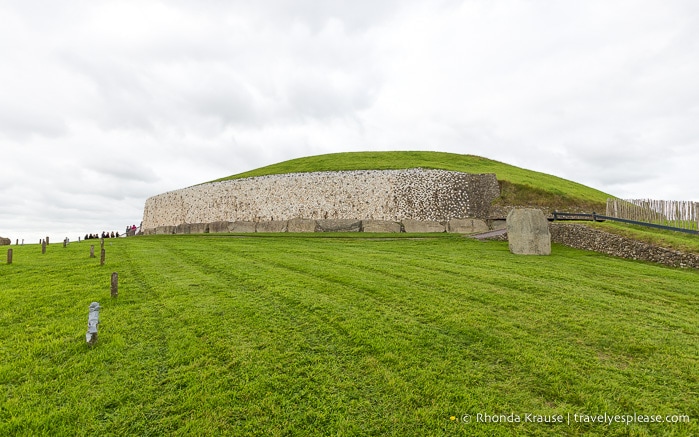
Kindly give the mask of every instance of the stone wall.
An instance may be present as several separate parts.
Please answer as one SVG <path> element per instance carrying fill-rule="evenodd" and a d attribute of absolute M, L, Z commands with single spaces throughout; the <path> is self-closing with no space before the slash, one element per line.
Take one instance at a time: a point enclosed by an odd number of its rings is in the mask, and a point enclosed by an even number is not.
<path fill-rule="evenodd" d="M 441 170 L 409 169 L 401 170 L 297 173 L 249 178 L 199 185 L 162 194 L 146 199 L 142 227 L 145 233 L 152 233 L 156 228 L 170 234 L 170 228 L 185 224 L 252 222 L 285 222 L 295 219 L 322 220 L 371 220 L 395 222 L 413 220 L 445 223 L 451 219 L 474 218 L 488 218 L 491 202 L 500 195 L 495 174 L 471 174 Z"/>
<path fill-rule="evenodd" d="M 688 267 L 699 268 L 699 255 L 681 252 L 648 244 L 618 235 L 606 232 L 579 224 L 549 223 L 552 241 L 576 248 L 590 250 L 624 258 L 654 262 L 674 267 Z"/>

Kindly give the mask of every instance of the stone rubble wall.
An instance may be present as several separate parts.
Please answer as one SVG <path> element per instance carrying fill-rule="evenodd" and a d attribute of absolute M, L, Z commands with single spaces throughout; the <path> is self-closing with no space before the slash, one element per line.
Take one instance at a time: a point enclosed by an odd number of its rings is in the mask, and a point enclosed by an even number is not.
<path fill-rule="evenodd" d="M 287 222 L 294 219 L 319 220 L 370 220 L 394 222 L 410 220 L 445 223 L 452 219 L 477 218 L 486 219 L 489 215 L 490 205 L 500 194 L 495 174 L 471 174 L 441 170 L 409 169 L 405 170 L 380 170 L 298 173 L 256 177 L 205 184 L 168 192 L 146 199 L 142 227 L 144 233 L 154 233 L 157 228 L 163 233 L 171 233 L 166 227 L 176 228 L 185 224 L 202 224 L 248 222 Z"/>
<path fill-rule="evenodd" d="M 691 253 L 682 252 L 656 246 L 579 224 L 549 223 L 552 241 L 575 248 L 595 251 L 623 258 L 653 262 L 674 267 L 688 267 L 699 268 L 699 255 Z"/>

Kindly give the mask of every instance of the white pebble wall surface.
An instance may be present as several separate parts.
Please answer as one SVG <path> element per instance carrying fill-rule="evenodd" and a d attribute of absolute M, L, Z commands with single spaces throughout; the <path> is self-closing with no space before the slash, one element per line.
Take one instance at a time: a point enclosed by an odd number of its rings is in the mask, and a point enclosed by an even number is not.
<path fill-rule="evenodd" d="M 163 226 L 175 226 L 186 223 L 200 223 L 248 221 L 255 222 L 289 220 L 296 218 L 315 219 L 347 219 L 400 221 L 404 220 L 445 221 L 452 219 L 469 217 L 486 218 L 492 201 L 500 195 L 495 174 L 475 174 L 418 168 L 403 170 L 379 170 L 295 173 L 256 177 L 204 184 L 164 193 L 147 199 L 144 210 L 142 228 L 147 230 Z"/>

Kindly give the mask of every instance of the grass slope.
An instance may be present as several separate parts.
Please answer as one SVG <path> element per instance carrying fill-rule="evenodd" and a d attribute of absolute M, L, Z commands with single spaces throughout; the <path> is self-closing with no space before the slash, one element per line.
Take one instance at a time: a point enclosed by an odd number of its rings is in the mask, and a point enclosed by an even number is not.
<path fill-rule="evenodd" d="M 107 266 L 89 258 L 89 243 L 50 246 L 44 256 L 37 245 L 16 247 L 13 265 L 0 264 L 0 435 L 384 435 L 407 436 L 456 435 L 482 436 L 533 435 L 640 436 L 699 435 L 699 272 L 666 268 L 555 246 L 551 257 L 513 256 L 502 242 L 478 242 L 452 235 L 382 236 L 352 235 L 160 236 L 107 240 Z M 478 423 L 478 414 L 552 415 L 596 414 L 688 415 L 691 423 L 620 424 L 578 423 Z M 99 341 L 93 349 L 85 344 L 88 305 L 96 299 L 102 306 Z M 115 300 L 108 296 L 111 271 L 120 273 L 120 296 Z"/>
<path fill-rule="evenodd" d="M 590 211 L 603 211 L 609 195 L 578 183 L 547 174 L 533 171 L 477 156 L 438 152 L 396 151 L 392 152 L 354 152 L 327 154 L 290 160 L 213 181 L 219 181 L 266 175 L 302 172 L 328 171 L 403 169 L 419 167 L 433 169 L 440 169 L 471 173 L 495 173 L 500 182 L 503 198 L 500 203 L 511 205 L 527 205 L 558 206 L 562 209 L 571 208 Z"/>

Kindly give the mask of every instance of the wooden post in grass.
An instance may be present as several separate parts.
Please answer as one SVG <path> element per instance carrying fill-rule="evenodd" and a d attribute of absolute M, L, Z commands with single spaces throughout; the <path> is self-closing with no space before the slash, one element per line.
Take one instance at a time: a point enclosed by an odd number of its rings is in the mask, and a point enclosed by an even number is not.
<path fill-rule="evenodd" d="M 13 249 L 9 248 L 7 254 L 7 264 L 12 264 L 13 254 Z"/>
<path fill-rule="evenodd" d="M 91 245 L 90 248 L 90 258 L 95 258 L 95 252 L 94 254 L 95 249 L 94 245 Z"/>
<path fill-rule="evenodd" d="M 114 298 L 118 297 L 118 274 L 117 272 L 113 272 L 111 278 L 111 297 Z"/>
<path fill-rule="evenodd" d="M 68 242 L 67 238 L 65 239 L 64 239 L 63 243 L 63 247 L 66 248 L 67 246 L 67 240 Z"/>
<path fill-rule="evenodd" d="M 90 346 L 94 346 L 97 340 L 98 329 L 99 319 L 99 314 L 100 306 L 98 302 L 92 302 L 89 307 L 88 324 L 88 329 L 86 335 L 86 341 Z"/>
<path fill-rule="evenodd" d="M 100 265 L 103 266 L 105 262 L 105 256 L 106 254 L 105 249 L 102 248 L 101 250 Z"/>
<path fill-rule="evenodd" d="M 45 254 L 46 252 L 46 244 L 47 246 L 46 240 L 42 240 L 42 244 L 41 242 L 42 248 L 42 254 Z"/>

